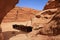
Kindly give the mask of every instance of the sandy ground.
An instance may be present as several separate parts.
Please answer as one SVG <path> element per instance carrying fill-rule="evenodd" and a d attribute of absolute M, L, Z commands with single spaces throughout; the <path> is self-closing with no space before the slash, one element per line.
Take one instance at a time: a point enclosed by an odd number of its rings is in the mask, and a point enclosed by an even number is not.
<path fill-rule="evenodd" d="M 13 29 L 12 25 L 17 24 L 22 24 L 26 25 L 27 22 L 22 23 L 16 22 L 11 22 L 9 23 L 2 23 L 1 25 L 3 33 L 4 34 L 5 40 L 9 40 L 9 38 L 13 37 L 19 34 L 24 34 L 26 33 L 19 30 Z"/>
<path fill-rule="evenodd" d="M 60 35 L 53 37 L 55 36 L 49 36 L 39 35 L 30 37 L 30 34 L 29 36 L 27 35 L 28 33 L 23 32 L 19 30 L 13 29 L 12 26 L 14 24 L 21 24 L 26 25 L 28 23 L 26 22 L 23 23 L 19 22 L 11 22 L 9 23 L 2 23 L 1 25 L 4 36 L 5 40 L 60 40 Z"/>
<path fill-rule="evenodd" d="M 21 24 L 26 25 L 28 23 L 26 22 L 21 23 L 23 22 L 11 22 L 9 23 L 2 23 L 1 25 L 4 36 L 5 40 L 36 40 L 41 39 L 39 40 L 44 40 L 47 39 L 47 36 L 42 36 L 38 37 L 40 36 L 35 36 L 33 37 L 27 36 L 28 33 L 23 32 L 19 30 L 13 29 L 12 25 L 15 24 Z M 35 39 L 35 38 L 36 38 L 37 39 Z M 43 38 L 44 38 L 45 39 L 43 39 Z"/>

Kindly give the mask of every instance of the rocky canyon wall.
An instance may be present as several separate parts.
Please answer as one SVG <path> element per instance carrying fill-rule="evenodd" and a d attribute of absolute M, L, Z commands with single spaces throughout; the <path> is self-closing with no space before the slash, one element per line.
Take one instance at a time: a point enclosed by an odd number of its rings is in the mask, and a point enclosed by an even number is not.
<path fill-rule="evenodd" d="M 3 19 L 2 22 L 6 22 L 4 23 L 9 22 L 18 22 L 27 21 L 31 19 L 35 14 L 39 12 L 39 10 L 37 10 L 25 7 L 14 7 L 13 9 L 9 11 Z"/>
<path fill-rule="evenodd" d="M 44 10 L 49 9 L 60 8 L 60 0 L 48 0 L 48 1 L 45 7 L 44 6 Z"/>
<path fill-rule="evenodd" d="M 11 9 L 15 7 L 15 6 L 18 2 L 18 0 L 0 0 L 0 24 L 3 18 Z"/>
<path fill-rule="evenodd" d="M 12 9 L 13 9 L 18 2 L 18 0 L 0 0 L 0 25 L 5 15 Z M 0 26 L 0 40 L 4 40 L 4 37 L 3 37 L 1 25 Z"/>

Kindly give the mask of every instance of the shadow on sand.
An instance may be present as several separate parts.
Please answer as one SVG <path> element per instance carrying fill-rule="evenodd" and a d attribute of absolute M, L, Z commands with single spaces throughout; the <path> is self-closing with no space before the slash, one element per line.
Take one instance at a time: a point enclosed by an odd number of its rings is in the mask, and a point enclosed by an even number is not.
<path fill-rule="evenodd" d="M 24 32 L 20 32 L 14 31 L 5 31 L 7 32 L 3 32 L 4 38 L 4 40 L 10 40 L 8 39 L 19 34 L 26 34 Z"/>

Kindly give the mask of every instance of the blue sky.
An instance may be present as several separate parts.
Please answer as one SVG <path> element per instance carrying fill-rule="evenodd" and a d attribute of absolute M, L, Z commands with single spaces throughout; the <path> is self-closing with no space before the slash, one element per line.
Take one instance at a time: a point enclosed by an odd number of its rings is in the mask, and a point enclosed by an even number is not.
<path fill-rule="evenodd" d="M 26 7 L 38 10 L 43 10 L 43 9 L 45 5 L 48 1 L 49 0 L 20 0 L 18 4 L 16 6 L 22 7 Z"/>

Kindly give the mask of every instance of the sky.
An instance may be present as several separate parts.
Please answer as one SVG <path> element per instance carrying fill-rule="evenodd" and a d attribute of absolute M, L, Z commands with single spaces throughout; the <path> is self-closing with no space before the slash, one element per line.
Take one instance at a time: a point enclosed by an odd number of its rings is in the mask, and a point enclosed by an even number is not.
<path fill-rule="evenodd" d="M 16 6 L 22 7 L 26 7 L 38 10 L 43 10 L 44 7 L 48 1 L 49 0 L 19 0 L 19 2 Z"/>

